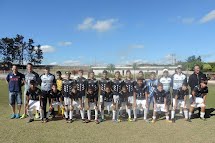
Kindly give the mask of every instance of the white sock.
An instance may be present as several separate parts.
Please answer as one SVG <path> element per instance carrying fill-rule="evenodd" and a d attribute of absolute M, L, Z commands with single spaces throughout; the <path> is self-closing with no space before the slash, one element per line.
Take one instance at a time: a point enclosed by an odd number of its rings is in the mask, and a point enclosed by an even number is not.
<path fill-rule="evenodd" d="M 152 119 L 155 120 L 156 118 L 156 116 L 152 116 Z"/>
<path fill-rule="evenodd" d="M 66 119 L 68 119 L 68 112 L 67 109 L 64 113 Z"/>
<path fill-rule="evenodd" d="M 185 119 L 188 119 L 188 110 L 186 109 L 184 109 L 184 113 Z"/>
<path fill-rule="evenodd" d="M 49 117 L 51 113 L 50 110 L 47 114 L 47 117 L 45 118 L 49 118 Z"/>
<path fill-rule="evenodd" d="M 205 112 L 200 112 L 200 117 L 203 118 L 204 118 L 205 114 Z"/>
<path fill-rule="evenodd" d="M 40 119 L 43 119 L 44 117 L 44 112 L 41 108 L 40 113 Z"/>
<path fill-rule="evenodd" d="M 166 115 L 166 120 L 169 120 L 169 115 Z"/>
<path fill-rule="evenodd" d="M 191 119 L 192 113 L 193 112 L 189 112 L 189 119 Z"/>
<path fill-rule="evenodd" d="M 118 109 L 116 112 L 116 119 L 119 119 L 119 115 L 120 111 Z"/>
<path fill-rule="evenodd" d="M 148 112 L 147 114 L 148 109 L 146 107 L 144 110 L 144 120 L 148 119 L 147 118 L 147 116 Z"/>
<path fill-rule="evenodd" d="M 112 119 L 115 120 L 116 120 L 116 112 L 117 111 L 113 110 L 113 115 Z"/>
<path fill-rule="evenodd" d="M 95 120 L 99 119 L 98 118 L 98 110 L 95 110 Z"/>
<path fill-rule="evenodd" d="M 32 113 L 32 111 L 28 110 L 28 112 L 30 119 L 34 119 Z"/>
<path fill-rule="evenodd" d="M 104 119 L 104 110 L 102 110 L 101 113 L 101 118 Z"/>
<path fill-rule="evenodd" d="M 71 121 L 73 118 L 73 110 L 71 111 L 69 111 L 69 116 Z"/>
<path fill-rule="evenodd" d="M 91 120 L 91 110 L 87 110 L 88 120 Z"/>
<path fill-rule="evenodd" d="M 84 110 L 80 110 L 81 118 L 84 119 Z"/>
<path fill-rule="evenodd" d="M 175 115 L 175 111 L 173 109 L 171 112 L 171 119 L 174 119 Z"/>
<path fill-rule="evenodd" d="M 131 118 L 131 109 L 127 109 L 128 117 Z"/>
<path fill-rule="evenodd" d="M 183 113 L 182 110 L 181 108 L 179 113 L 182 114 Z"/>
<path fill-rule="evenodd" d="M 137 117 L 137 110 L 135 109 L 133 109 L 134 119 L 138 118 Z"/>
<path fill-rule="evenodd" d="M 110 114 L 110 107 L 108 105 L 107 108 L 108 114 Z"/>

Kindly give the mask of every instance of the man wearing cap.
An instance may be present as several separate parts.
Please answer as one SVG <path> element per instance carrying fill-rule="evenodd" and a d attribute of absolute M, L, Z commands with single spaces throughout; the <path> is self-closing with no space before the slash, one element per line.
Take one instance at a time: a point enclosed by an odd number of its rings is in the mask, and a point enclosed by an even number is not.
<path fill-rule="evenodd" d="M 182 86 L 184 83 L 187 83 L 187 76 L 183 73 L 182 72 L 182 68 L 179 64 L 179 66 L 177 66 L 176 73 L 172 75 L 172 81 L 171 85 L 173 90 L 172 96 L 173 94 L 173 100 L 175 100 L 175 97 L 179 95 L 176 94 L 180 93 L 178 91 Z M 182 110 L 180 110 L 180 114 L 182 114 Z"/>
<path fill-rule="evenodd" d="M 42 110 L 41 111 L 40 115 L 41 117 L 41 121 L 44 122 L 44 118 L 46 118 L 45 122 L 48 121 L 48 117 L 46 117 L 46 109 L 47 99 L 49 99 L 51 88 L 53 83 L 56 83 L 55 77 L 54 75 L 50 73 L 50 69 L 47 65 L 44 70 L 44 75 L 43 73 L 40 77 L 41 83 L 41 89 L 42 93 L 41 98 L 41 105 L 40 105 Z"/>
<path fill-rule="evenodd" d="M 169 108 L 169 107 L 171 104 L 171 100 L 170 89 L 172 80 L 169 76 L 169 72 L 168 69 L 164 69 L 163 72 L 163 76 L 159 79 L 159 83 L 162 83 L 163 85 L 163 89 L 166 93 L 167 105 L 167 114 L 169 111 L 168 112 Z"/>
<path fill-rule="evenodd" d="M 200 84 L 195 86 L 192 91 L 192 94 L 190 100 L 190 104 L 189 119 L 191 119 L 192 114 L 194 110 L 194 108 L 198 108 L 197 107 L 201 108 L 200 115 L 200 119 L 205 120 L 205 113 L 206 103 L 206 99 L 208 91 L 207 83 L 207 79 L 206 77 L 202 77 L 200 80 Z"/>

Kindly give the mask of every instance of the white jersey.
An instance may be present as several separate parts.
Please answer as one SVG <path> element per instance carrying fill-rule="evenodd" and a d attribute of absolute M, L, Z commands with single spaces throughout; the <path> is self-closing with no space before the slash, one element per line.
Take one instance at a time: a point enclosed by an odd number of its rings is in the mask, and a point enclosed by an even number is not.
<path fill-rule="evenodd" d="M 174 90 L 176 90 L 180 88 L 181 86 L 182 88 L 182 84 L 185 82 L 187 82 L 187 78 L 185 74 L 181 73 L 181 74 L 174 73 L 176 74 L 173 74 L 172 79 L 172 86 Z"/>
<path fill-rule="evenodd" d="M 56 82 L 55 80 L 55 76 L 53 74 L 49 73 L 48 75 L 44 74 L 43 74 L 40 76 L 41 80 L 41 90 L 44 91 L 50 91 L 51 89 L 52 84 Z"/>
<path fill-rule="evenodd" d="M 159 81 L 159 82 L 163 84 L 163 89 L 167 92 L 171 91 L 170 90 L 172 79 L 169 77 L 161 77 Z"/>

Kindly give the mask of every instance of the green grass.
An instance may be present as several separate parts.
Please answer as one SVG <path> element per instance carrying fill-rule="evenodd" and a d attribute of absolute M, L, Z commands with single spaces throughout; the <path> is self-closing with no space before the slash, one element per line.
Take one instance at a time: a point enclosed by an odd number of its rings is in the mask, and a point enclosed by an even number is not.
<path fill-rule="evenodd" d="M 38 121 L 29 124 L 25 122 L 29 119 L 12 119 L 14 120 L 9 119 L 10 113 L 10 108 L 8 104 L 8 97 L 7 86 L 4 81 L 0 81 L 0 143 L 12 142 L 16 143 L 21 142 L 29 142 L 33 143 L 50 142 L 103 142 L 101 143 L 121 142 L 125 143 L 127 142 L 131 142 L 168 143 L 187 143 L 192 142 L 200 143 L 204 142 L 207 143 L 211 143 L 215 142 L 215 138 L 214 134 L 215 130 L 215 116 L 208 118 L 205 122 L 198 119 L 194 119 L 192 123 L 185 122 L 183 119 L 177 121 L 175 124 L 167 123 L 164 121 L 159 121 L 154 124 L 145 123 L 143 120 L 139 120 L 136 122 L 129 122 L 113 123 L 109 121 L 104 122 L 97 125 L 94 123 L 84 124 L 80 121 L 76 121 L 71 124 L 67 124 L 64 120 L 52 121 L 45 124 Z M 214 85 L 209 85 L 209 92 L 207 100 L 207 108 L 215 108 L 215 90 Z"/>

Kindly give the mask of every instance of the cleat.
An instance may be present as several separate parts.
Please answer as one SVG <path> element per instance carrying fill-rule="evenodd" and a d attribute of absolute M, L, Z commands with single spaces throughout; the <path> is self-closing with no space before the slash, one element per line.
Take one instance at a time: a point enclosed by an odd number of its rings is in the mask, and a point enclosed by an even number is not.
<path fill-rule="evenodd" d="M 166 122 L 170 123 L 174 123 L 170 120 L 166 120 Z"/>
<path fill-rule="evenodd" d="M 85 119 L 85 123 L 89 123 L 91 121 L 87 119 L 86 121 Z"/>
<path fill-rule="evenodd" d="M 41 119 L 41 123 L 44 123 L 44 121 L 45 120 Z"/>
<path fill-rule="evenodd" d="M 147 123 L 151 123 L 150 122 L 148 119 L 145 119 L 143 120 Z"/>
<path fill-rule="evenodd" d="M 206 118 L 204 118 L 200 117 L 200 118 L 202 121 L 206 121 Z"/>
<path fill-rule="evenodd" d="M 117 119 L 118 122 L 122 122 L 122 120 L 121 119 Z"/>
<path fill-rule="evenodd" d="M 133 122 L 136 122 L 137 120 L 137 118 L 135 118 L 134 117 Z"/>
<path fill-rule="evenodd" d="M 114 119 L 112 119 L 112 122 L 117 123 L 118 123 L 118 121 Z"/>
<path fill-rule="evenodd" d="M 95 120 L 95 123 L 97 124 L 101 123 L 97 120 Z"/>
<path fill-rule="evenodd" d="M 20 114 L 16 114 L 16 117 L 14 118 L 19 119 L 20 118 Z"/>
<path fill-rule="evenodd" d="M 190 122 L 192 122 L 191 119 L 185 119 L 185 121 Z"/>
<path fill-rule="evenodd" d="M 99 122 L 104 122 L 106 120 L 104 119 L 100 119 Z"/>
<path fill-rule="evenodd" d="M 72 123 L 73 121 L 74 120 L 70 119 L 66 122 L 68 123 Z"/>
<path fill-rule="evenodd" d="M 35 115 L 36 120 L 37 119 L 39 119 L 39 114 L 37 112 Z"/>
<path fill-rule="evenodd" d="M 154 118 L 151 122 L 151 123 L 155 123 L 156 121 Z"/>
<path fill-rule="evenodd" d="M 128 118 L 128 122 L 132 122 L 132 119 L 130 118 Z"/>
<path fill-rule="evenodd" d="M 20 119 L 28 118 L 27 117 L 27 115 L 25 114 L 23 114 Z"/>
<path fill-rule="evenodd" d="M 175 123 L 175 119 L 173 119 L 175 118 L 171 119 L 172 123 Z"/>
<path fill-rule="evenodd" d="M 82 123 L 86 123 L 86 120 L 84 119 L 82 119 Z"/>
<path fill-rule="evenodd" d="M 17 117 L 16 116 L 15 114 L 11 114 L 11 117 L 9 118 L 13 119 Z"/>
<path fill-rule="evenodd" d="M 34 121 L 34 119 L 28 119 L 30 120 L 26 123 L 30 123 Z"/>
<path fill-rule="evenodd" d="M 49 122 L 49 119 L 47 117 L 45 120 L 45 123 Z"/>

